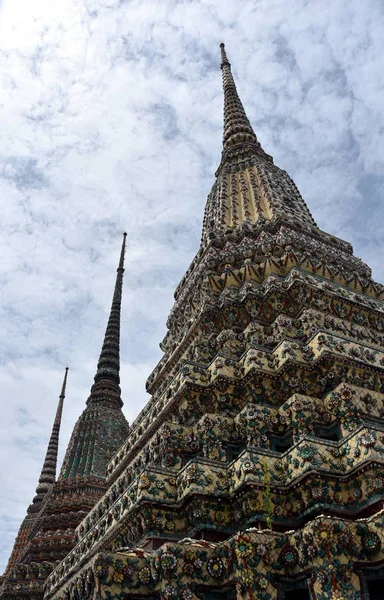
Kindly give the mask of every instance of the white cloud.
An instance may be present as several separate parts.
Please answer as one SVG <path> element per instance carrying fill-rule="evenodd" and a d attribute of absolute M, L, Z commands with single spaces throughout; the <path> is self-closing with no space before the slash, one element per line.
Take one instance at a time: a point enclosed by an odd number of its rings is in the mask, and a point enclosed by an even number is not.
<path fill-rule="evenodd" d="M 71 366 L 63 423 L 61 456 L 90 390 L 109 309 L 122 232 L 128 230 L 122 333 L 122 384 L 126 413 L 131 421 L 145 400 L 144 381 L 160 356 L 159 346 L 175 288 L 198 248 L 204 203 L 220 159 L 222 101 L 218 43 L 225 40 L 243 102 L 264 148 L 294 178 L 320 227 L 353 242 L 357 254 L 373 266 L 375 278 L 384 280 L 382 259 L 384 162 L 383 135 L 384 110 L 382 101 L 383 5 L 375 0 L 325 0 L 315 3 L 304 0 L 175 1 L 68 0 L 64 2 L 20 0 L 4 0 L 0 6 L 0 103 L 3 111 L 0 126 L 0 227 L 0 287 L 2 344 L 0 378 L 2 393 L 1 450 L 1 548 L 3 565 L 8 558 L 16 531 L 34 492 L 52 422 L 65 364 Z"/>

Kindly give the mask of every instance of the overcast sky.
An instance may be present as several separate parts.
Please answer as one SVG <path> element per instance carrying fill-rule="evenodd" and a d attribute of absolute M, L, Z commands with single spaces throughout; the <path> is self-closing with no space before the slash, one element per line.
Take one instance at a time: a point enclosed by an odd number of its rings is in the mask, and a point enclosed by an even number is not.
<path fill-rule="evenodd" d="M 242 100 L 262 146 L 294 179 L 320 227 L 353 243 L 356 254 L 371 265 L 376 280 L 384 281 L 383 248 L 384 204 L 383 0 L 140 0 L 0 0 L 0 225 L 1 331 L 0 516 L 1 572 L 9 556 L 17 529 L 33 496 L 43 460 L 66 363 L 70 367 L 61 436 L 61 458 L 73 426 L 84 407 L 92 381 L 108 315 L 123 231 L 128 233 L 121 339 L 123 408 L 130 422 L 146 401 L 145 380 L 161 356 L 158 345 L 165 333 L 165 322 L 172 305 L 174 290 L 198 248 L 204 204 L 220 160 L 222 127 L 222 95 L 218 43 L 224 40 Z"/>

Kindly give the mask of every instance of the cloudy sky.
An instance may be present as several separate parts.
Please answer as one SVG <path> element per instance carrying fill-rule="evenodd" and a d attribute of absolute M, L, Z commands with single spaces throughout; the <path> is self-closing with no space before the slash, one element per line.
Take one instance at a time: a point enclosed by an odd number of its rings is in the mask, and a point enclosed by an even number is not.
<path fill-rule="evenodd" d="M 122 323 L 122 384 L 125 414 L 131 422 L 146 399 L 144 381 L 161 356 L 158 345 L 165 333 L 165 323 L 177 284 L 198 249 L 204 204 L 221 155 L 222 97 L 218 42 L 225 41 L 240 95 L 264 149 L 294 178 L 320 227 L 353 243 L 356 254 L 371 265 L 376 280 L 384 281 L 383 249 L 384 205 L 383 0 L 105 0 L 0 0 L 0 267 L 1 289 L 0 318 L 1 351 L 0 496 L 0 534 L 1 572 L 6 563 L 19 525 L 34 493 L 52 423 L 65 365 L 70 367 L 61 438 L 61 457 L 76 419 L 84 407 L 93 378 L 110 305 L 123 230 L 128 232 Z"/>

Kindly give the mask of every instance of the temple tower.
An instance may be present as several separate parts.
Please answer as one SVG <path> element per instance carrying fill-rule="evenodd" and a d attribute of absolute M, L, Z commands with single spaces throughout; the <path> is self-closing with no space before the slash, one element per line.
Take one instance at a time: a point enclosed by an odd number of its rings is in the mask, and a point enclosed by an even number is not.
<path fill-rule="evenodd" d="M 45 599 L 108 600 L 160 598 L 164 600 L 217 600 L 244 599 L 379 600 L 384 583 L 383 560 L 384 526 L 384 288 L 372 280 L 370 268 L 354 255 L 350 244 L 319 230 L 294 182 L 261 147 L 238 95 L 223 43 L 221 61 L 224 95 L 224 126 L 222 158 L 205 209 L 201 246 L 175 293 L 175 303 L 167 322 L 168 332 L 161 345 L 164 355 L 146 383 L 152 397 L 131 426 L 126 440 L 107 465 L 107 491 L 76 527 L 76 544 L 46 580 Z"/>
<path fill-rule="evenodd" d="M 68 367 L 66 367 L 65 373 L 51 435 L 49 440 L 48 447 L 36 490 L 36 495 L 27 510 L 27 514 L 20 527 L 5 573 L 9 572 L 15 564 L 18 558 L 25 548 L 26 545 L 38 526 L 40 513 L 43 502 L 49 492 L 51 491 L 56 479 L 57 460 L 59 443 L 59 437 L 61 422 L 68 372 Z"/>
<path fill-rule="evenodd" d="M 261 600 L 310 598 L 320 600 L 379 598 L 383 541 L 384 455 L 384 288 L 372 280 L 370 268 L 354 255 L 350 244 L 319 230 L 293 180 L 263 151 L 240 100 L 223 43 L 221 61 L 224 95 L 224 125 L 222 158 L 205 209 L 201 247 L 176 290 L 174 306 L 167 322 L 168 332 L 161 345 L 164 355 L 146 383 L 151 399 L 133 423 L 126 441 L 107 466 L 109 490 L 77 528 L 77 544 L 46 581 L 46 598 L 77 600 L 161 597 L 165 600 L 256 598 Z"/>
<path fill-rule="evenodd" d="M 124 234 L 110 314 L 94 381 L 86 407 L 75 426 L 64 459 L 60 474 L 56 481 L 56 468 L 58 441 L 58 429 L 60 421 L 66 380 L 66 375 L 54 425 L 36 495 L 25 520 L 28 526 L 31 520 L 30 513 L 34 515 L 33 528 L 29 527 L 27 536 L 23 535 L 20 542 L 21 531 L 25 529 L 23 522 L 0 591 L 1 598 L 42 598 L 44 581 L 51 570 L 70 550 L 75 542 L 75 529 L 106 491 L 106 464 L 125 439 L 129 430 L 128 424 L 121 410 L 122 405 L 120 384 L 120 321 L 126 235 Z"/>

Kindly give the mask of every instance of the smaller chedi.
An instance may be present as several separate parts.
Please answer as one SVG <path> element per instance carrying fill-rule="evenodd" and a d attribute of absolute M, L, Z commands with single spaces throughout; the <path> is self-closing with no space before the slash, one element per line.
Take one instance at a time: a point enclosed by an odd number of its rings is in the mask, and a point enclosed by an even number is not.
<path fill-rule="evenodd" d="M 91 396 L 75 429 L 58 481 L 54 482 L 54 470 L 39 483 L 36 514 L 26 536 L 22 525 L 0 592 L 9 599 L 92 600 L 160 599 L 165 600 L 345 600 L 381 599 L 384 591 L 384 287 L 373 281 L 370 268 L 354 255 L 351 245 L 319 229 L 292 179 L 263 150 L 240 102 L 225 49 L 221 43 L 221 65 L 224 95 L 224 128 L 222 157 L 205 209 L 201 246 L 175 293 L 175 304 L 167 322 L 168 331 L 160 346 L 165 354 L 146 382 L 150 400 L 129 429 L 122 415 L 119 382 L 119 325 L 124 243 L 119 267 L 111 315 Z"/>
<path fill-rule="evenodd" d="M 119 384 L 119 370 L 120 318 L 126 234 L 124 235 L 111 309 L 93 386 L 84 411 L 75 425 L 64 459 L 60 474 L 56 480 L 57 458 L 60 426 L 68 374 L 68 367 L 66 370 L 56 415 L 45 459 L 34 498 L 20 527 L 9 562 L 0 584 L 0 597 L 5 598 L 26 598 L 43 599 L 45 578 L 69 552 L 76 542 L 76 529 L 94 505 L 107 492 L 106 475 L 106 466 L 109 460 L 125 440 L 129 430 L 128 424 L 121 410 L 123 404 Z"/>

